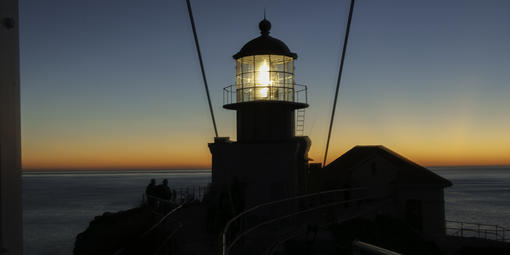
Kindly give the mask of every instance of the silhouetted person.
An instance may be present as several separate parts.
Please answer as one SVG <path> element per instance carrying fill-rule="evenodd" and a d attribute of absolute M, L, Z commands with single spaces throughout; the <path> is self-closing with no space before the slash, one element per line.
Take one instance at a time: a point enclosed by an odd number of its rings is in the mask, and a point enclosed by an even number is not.
<path fill-rule="evenodd" d="M 171 204 L 170 206 L 169 201 L 171 197 L 171 191 L 169 187 L 168 188 L 168 183 L 167 179 L 164 179 L 161 184 L 157 186 L 157 199 L 161 199 L 159 201 L 159 208 L 164 212 L 170 209 L 171 208 Z"/>
<path fill-rule="evenodd" d="M 164 179 L 162 182 L 162 184 L 158 185 L 158 197 L 165 200 L 170 200 L 171 196 L 171 192 L 169 186 L 168 188 L 168 183 L 167 179 Z"/>
<path fill-rule="evenodd" d="M 146 195 L 149 206 L 154 207 L 155 203 L 155 199 L 154 196 L 155 196 L 157 192 L 157 188 L 155 179 L 151 179 L 149 184 L 146 188 Z"/>

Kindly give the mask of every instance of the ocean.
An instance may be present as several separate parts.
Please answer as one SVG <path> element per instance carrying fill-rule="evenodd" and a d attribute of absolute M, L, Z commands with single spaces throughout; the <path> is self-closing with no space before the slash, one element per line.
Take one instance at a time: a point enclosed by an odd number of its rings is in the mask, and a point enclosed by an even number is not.
<path fill-rule="evenodd" d="M 146 186 L 152 177 L 159 183 L 164 178 L 168 179 L 170 187 L 174 189 L 204 186 L 210 182 L 210 170 L 172 170 L 170 171 L 139 171 L 53 172 L 24 173 L 23 178 L 24 255 L 47 255 L 72 254 L 75 236 L 86 229 L 89 223 L 94 217 L 107 211 L 114 212 L 131 208 L 138 205 L 141 201 Z M 430 169 L 453 182 L 453 186 L 445 190 L 446 216 L 448 220 L 494 224 L 510 228 L 510 167 L 430 167 Z"/>

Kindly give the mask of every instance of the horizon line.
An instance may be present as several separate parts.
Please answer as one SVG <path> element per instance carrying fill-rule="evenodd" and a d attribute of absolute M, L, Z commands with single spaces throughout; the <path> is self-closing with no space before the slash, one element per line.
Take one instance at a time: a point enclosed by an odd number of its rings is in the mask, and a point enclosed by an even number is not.
<path fill-rule="evenodd" d="M 75 168 L 72 167 L 68 168 L 22 168 L 21 171 L 24 172 L 49 172 L 72 171 L 182 171 L 205 170 L 211 170 L 211 167 L 184 167 L 178 168 L 174 167 L 164 168 L 107 168 Z M 462 165 L 423 165 L 423 167 L 430 168 L 448 168 L 448 167 L 452 168 L 465 167 L 469 168 L 480 167 L 499 168 L 510 167 L 510 165 L 500 164 L 473 165 Z"/>

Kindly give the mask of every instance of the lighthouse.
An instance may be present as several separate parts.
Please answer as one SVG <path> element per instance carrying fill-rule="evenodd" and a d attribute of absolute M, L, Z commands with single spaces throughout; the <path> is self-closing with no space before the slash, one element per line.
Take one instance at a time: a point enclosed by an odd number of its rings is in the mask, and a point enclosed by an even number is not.
<path fill-rule="evenodd" d="M 297 54 L 290 51 L 286 44 L 280 40 L 270 36 L 271 23 L 264 18 L 259 24 L 261 35 L 245 44 L 233 57 L 235 61 L 235 84 L 225 87 L 223 91 L 224 104 L 223 108 L 236 111 L 236 123 L 237 141 L 233 141 L 226 137 L 215 138 L 215 142 L 208 145 L 212 154 L 212 187 L 228 193 L 238 210 L 246 209 L 255 205 L 297 195 L 305 192 L 307 188 L 308 153 L 311 143 L 307 136 L 296 136 L 296 114 L 301 122 L 304 110 L 307 106 L 307 86 L 295 84 L 294 62 L 297 58 Z"/>

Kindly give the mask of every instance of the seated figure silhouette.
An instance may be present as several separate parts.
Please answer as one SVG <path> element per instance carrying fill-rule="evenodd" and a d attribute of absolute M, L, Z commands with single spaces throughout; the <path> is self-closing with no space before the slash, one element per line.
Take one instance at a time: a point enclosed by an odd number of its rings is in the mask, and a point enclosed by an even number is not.
<path fill-rule="evenodd" d="M 168 186 L 168 181 L 167 179 L 163 179 L 163 182 L 159 185 L 158 186 L 158 190 L 157 197 L 164 200 L 170 200 L 170 199 L 172 196 L 170 190 L 170 189 Z"/>
<path fill-rule="evenodd" d="M 149 184 L 146 188 L 145 194 L 146 192 L 147 201 L 149 206 L 154 207 L 155 205 L 155 197 L 157 192 L 157 188 L 155 179 L 151 179 Z"/>
<path fill-rule="evenodd" d="M 161 184 L 157 186 L 157 191 L 156 196 L 158 200 L 159 198 L 160 209 L 162 209 L 164 211 L 168 210 L 171 206 L 169 203 L 171 198 L 171 191 L 168 185 L 168 180 L 166 179 L 164 179 Z"/>

